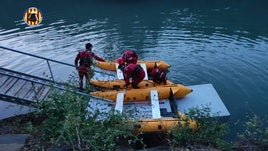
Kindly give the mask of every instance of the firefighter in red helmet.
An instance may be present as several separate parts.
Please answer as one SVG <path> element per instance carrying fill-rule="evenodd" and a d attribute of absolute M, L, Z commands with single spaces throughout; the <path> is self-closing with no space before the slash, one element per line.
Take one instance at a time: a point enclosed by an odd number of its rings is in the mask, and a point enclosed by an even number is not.
<path fill-rule="evenodd" d="M 120 65 L 120 67 L 128 66 L 127 65 L 131 63 L 133 64 L 137 64 L 138 58 L 138 57 L 137 53 L 133 50 L 126 49 L 128 50 L 124 50 L 124 52 L 122 56 L 117 59 L 116 58 L 116 62 Z"/>
<path fill-rule="evenodd" d="M 145 72 L 141 66 L 140 65 L 136 65 L 136 64 L 131 63 L 129 64 L 125 67 L 123 71 L 124 75 L 125 84 L 126 88 L 127 88 L 130 83 L 130 78 L 132 78 L 132 88 L 139 88 L 138 85 L 144 78 L 145 76 Z"/>
<path fill-rule="evenodd" d="M 124 50 L 123 56 L 122 56 L 124 60 L 127 65 L 131 63 L 136 64 L 137 64 L 138 58 L 138 57 L 137 53 L 133 50 L 132 50 L 126 49 L 128 50 Z"/>
<path fill-rule="evenodd" d="M 85 46 L 85 50 L 79 52 L 76 57 L 74 62 L 77 70 L 78 70 L 79 78 L 79 90 L 82 90 L 83 88 L 83 79 L 85 76 L 86 80 L 87 85 L 89 81 L 93 75 L 93 73 L 90 68 L 93 62 L 92 61 L 93 58 L 99 61 L 105 62 L 105 60 L 95 54 L 92 50 L 93 45 L 91 43 L 87 43 Z"/>
<path fill-rule="evenodd" d="M 123 71 L 124 67 L 129 65 L 130 63 L 135 64 L 137 64 L 138 58 L 138 57 L 137 53 L 133 50 L 126 49 L 121 57 L 117 58 L 115 62 L 119 64 L 118 68 Z"/>
<path fill-rule="evenodd" d="M 166 85 L 167 84 L 166 80 L 167 81 L 166 73 L 160 68 L 156 67 L 152 69 L 149 69 L 148 71 L 149 75 L 153 81 L 153 82 L 158 84 L 162 84 Z"/>

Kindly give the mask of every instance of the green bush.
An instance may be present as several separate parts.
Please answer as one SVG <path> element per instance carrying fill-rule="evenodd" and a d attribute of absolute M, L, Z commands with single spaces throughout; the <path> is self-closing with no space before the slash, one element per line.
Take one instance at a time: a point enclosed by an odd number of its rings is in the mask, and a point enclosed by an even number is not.
<path fill-rule="evenodd" d="M 261 118 L 255 114 L 251 113 L 252 114 L 246 114 L 246 121 L 243 125 L 244 130 L 243 131 L 241 134 L 238 134 L 238 138 L 239 138 L 238 142 L 233 147 L 242 150 L 267 150 L 268 146 L 268 123 L 267 116 L 266 114 L 264 118 Z"/>
<path fill-rule="evenodd" d="M 134 127 L 132 122 L 125 122 L 132 116 L 125 114 L 117 114 L 113 109 L 107 113 L 101 113 L 98 109 L 93 112 L 88 112 L 90 97 L 89 95 L 80 95 L 75 92 L 77 91 L 68 87 L 67 90 L 61 92 L 54 90 L 47 99 L 42 101 L 37 105 L 36 118 L 40 120 L 39 124 L 35 124 L 31 123 L 28 128 L 35 139 L 35 149 L 38 150 L 56 147 L 66 148 L 73 150 L 116 150 L 120 144 L 120 140 L 123 139 L 137 140 L 137 136 L 132 133 Z"/>
<path fill-rule="evenodd" d="M 228 134 L 229 129 L 227 123 L 219 123 L 221 122 L 210 117 L 210 108 L 208 107 L 207 107 L 200 108 L 196 108 L 190 109 L 189 114 L 188 112 L 187 118 L 184 119 L 187 124 L 188 122 L 188 126 L 179 125 L 170 132 L 171 136 L 168 141 L 169 141 L 170 146 L 173 148 L 178 146 L 182 146 L 186 147 L 188 146 L 192 146 L 196 144 L 201 144 L 207 146 L 211 146 L 225 150 L 226 150 L 230 149 L 230 145 L 224 139 L 225 135 Z M 190 120 L 195 120 L 198 126 L 198 129 L 196 130 L 189 127 Z"/>

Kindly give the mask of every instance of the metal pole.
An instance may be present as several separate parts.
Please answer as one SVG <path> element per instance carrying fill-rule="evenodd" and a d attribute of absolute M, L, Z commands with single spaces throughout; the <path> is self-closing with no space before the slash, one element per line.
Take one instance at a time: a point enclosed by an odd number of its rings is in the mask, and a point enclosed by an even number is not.
<path fill-rule="evenodd" d="M 54 82 L 55 82 L 55 80 L 52 72 L 51 67 L 49 63 L 49 60 L 46 60 L 48 65 L 51 77 Z"/>

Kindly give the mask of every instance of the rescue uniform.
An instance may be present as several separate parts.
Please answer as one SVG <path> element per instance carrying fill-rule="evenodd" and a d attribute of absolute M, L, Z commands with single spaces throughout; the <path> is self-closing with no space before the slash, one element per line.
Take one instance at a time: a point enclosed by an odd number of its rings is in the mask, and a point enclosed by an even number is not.
<path fill-rule="evenodd" d="M 164 83 L 162 84 L 166 85 L 166 79 L 167 81 L 166 74 L 162 69 L 158 68 L 154 68 L 151 72 L 150 75 L 153 81 L 154 82 L 159 84 Z"/>
<path fill-rule="evenodd" d="M 119 67 L 118 68 L 123 71 L 125 66 L 129 65 L 130 63 L 135 64 L 137 64 L 138 58 L 138 56 L 136 52 L 132 50 L 125 50 L 122 56 L 118 58 L 117 58 L 115 62 L 119 64 Z"/>
<path fill-rule="evenodd" d="M 138 85 L 144 78 L 145 77 L 145 73 L 143 69 L 140 65 L 136 65 L 132 63 L 131 63 L 125 67 L 124 70 L 124 79 L 126 84 L 126 88 L 130 83 L 130 78 L 132 78 L 132 87 L 135 88 L 139 88 Z"/>
<path fill-rule="evenodd" d="M 93 59 L 94 58 L 99 61 L 103 61 L 104 62 L 105 60 L 101 58 L 94 53 L 90 51 L 86 50 L 82 51 L 80 51 L 77 55 L 75 59 L 75 64 L 77 68 L 79 76 L 80 83 L 79 84 L 80 89 L 84 88 L 83 87 L 83 78 L 85 75 L 86 79 L 87 80 L 92 78 L 93 74 L 90 68 L 93 62 L 92 58 Z M 78 60 L 79 62 L 79 67 L 78 64 Z"/>
<path fill-rule="evenodd" d="M 127 65 L 131 63 L 136 64 L 137 64 L 138 58 L 138 56 L 136 52 L 132 50 L 125 50 L 122 57 Z"/>

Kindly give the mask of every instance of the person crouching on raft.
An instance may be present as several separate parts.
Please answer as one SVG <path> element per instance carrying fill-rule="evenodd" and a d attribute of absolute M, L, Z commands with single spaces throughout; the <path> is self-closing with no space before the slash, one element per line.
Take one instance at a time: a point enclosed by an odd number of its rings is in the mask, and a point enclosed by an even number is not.
<path fill-rule="evenodd" d="M 122 56 L 116 59 L 116 61 L 119 65 L 119 69 L 121 69 L 123 71 L 122 69 L 126 66 L 130 64 L 130 63 L 137 64 L 138 58 L 138 57 L 137 53 L 133 50 L 132 50 L 126 49 L 128 50 L 124 50 L 124 52 Z"/>
<path fill-rule="evenodd" d="M 132 78 L 132 88 L 136 88 L 135 89 L 139 88 L 138 85 L 144 78 L 145 76 L 145 72 L 141 66 L 139 65 L 135 65 L 137 64 L 130 63 L 130 64 L 126 66 L 123 70 L 125 85 L 126 89 L 130 83 L 130 78 Z"/>
<path fill-rule="evenodd" d="M 166 73 L 161 69 L 157 67 L 149 70 L 148 71 L 149 75 L 152 80 L 153 80 L 155 86 L 155 83 L 159 84 L 163 84 L 165 85 L 167 84 L 166 80 L 167 81 Z"/>
<path fill-rule="evenodd" d="M 130 63 L 137 64 L 138 60 L 138 54 L 133 50 L 126 49 L 126 51 L 125 49 L 123 55 L 115 60 L 115 62 L 119 64 L 118 68 L 123 72 L 125 67 L 126 66 L 130 64 Z"/>
<path fill-rule="evenodd" d="M 84 76 L 86 79 L 86 84 L 88 84 L 89 80 L 92 78 L 93 74 L 93 73 L 90 68 L 93 62 L 92 61 L 93 57 L 94 58 L 99 61 L 105 62 L 105 60 L 95 54 L 92 50 L 93 45 L 91 43 L 87 43 L 85 46 L 85 50 L 84 51 L 80 51 L 77 55 L 74 62 L 79 75 L 79 89 L 80 91 L 83 90 L 83 80 Z M 79 62 L 79 67 L 78 64 L 78 60 Z"/>
<path fill-rule="evenodd" d="M 127 65 L 131 63 L 136 64 L 137 64 L 138 58 L 138 54 L 133 50 L 129 50 L 127 49 L 126 51 L 125 49 L 122 57 L 124 60 L 126 64 Z"/>

